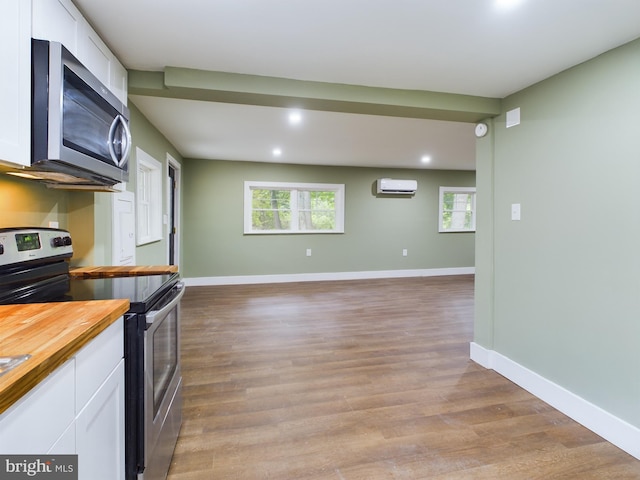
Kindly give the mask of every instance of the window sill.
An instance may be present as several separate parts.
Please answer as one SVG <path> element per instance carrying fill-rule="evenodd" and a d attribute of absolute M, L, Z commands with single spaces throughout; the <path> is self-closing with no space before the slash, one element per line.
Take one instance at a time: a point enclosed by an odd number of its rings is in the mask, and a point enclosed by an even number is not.
<path fill-rule="evenodd" d="M 344 231 L 333 230 L 329 231 L 319 231 L 321 230 L 313 231 L 299 231 L 277 230 L 269 230 L 267 231 L 245 231 L 244 234 L 247 235 L 297 235 L 320 234 L 344 234 Z"/>

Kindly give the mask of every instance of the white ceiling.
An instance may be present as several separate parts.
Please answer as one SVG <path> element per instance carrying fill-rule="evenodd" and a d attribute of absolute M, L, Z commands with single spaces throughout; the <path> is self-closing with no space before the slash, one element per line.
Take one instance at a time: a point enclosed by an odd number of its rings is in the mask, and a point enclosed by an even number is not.
<path fill-rule="evenodd" d="M 422 155 L 431 155 L 430 168 L 474 169 L 475 143 L 473 125 L 465 123 L 317 111 L 304 113 L 301 123 L 295 127 L 288 124 L 288 110 L 274 107 L 265 107 L 138 96 L 133 96 L 132 100 L 183 155 L 192 158 L 209 158 L 230 160 L 275 161 L 282 163 L 303 163 L 321 165 L 347 165 L 385 167 L 405 167 L 420 168 Z M 275 159 L 271 151 L 279 147 L 283 154 Z M 187 122 L 175 122 L 176 118 L 191 120 Z"/>
<path fill-rule="evenodd" d="M 519 0 L 510 9 L 497 6 L 506 0 L 180 0 L 73 0 L 128 69 L 162 71 L 167 66 L 347 84 L 434 91 L 501 98 L 640 36 L 640 0 Z M 284 151 L 278 162 L 418 168 L 474 169 L 473 125 L 438 121 L 323 112 L 305 112 L 303 122 L 294 129 L 287 126 L 283 109 L 151 97 L 131 96 L 131 100 L 185 157 L 239 160 L 272 161 L 271 150 L 277 145 Z M 419 158 L 426 153 L 432 156 L 431 164 L 422 165 Z"/>

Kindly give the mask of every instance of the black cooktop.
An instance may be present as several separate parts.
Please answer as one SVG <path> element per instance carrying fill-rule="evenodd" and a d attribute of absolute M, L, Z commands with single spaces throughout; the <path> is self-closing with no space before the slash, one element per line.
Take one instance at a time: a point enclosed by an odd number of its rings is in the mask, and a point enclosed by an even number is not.
<path fill-rule="evenodd" d="M 71 278 L 70 287 L 68 294 L 69 300 L 77 301 L 119 299 L 128 299 L 130 303 L 130 312 L 137 313 L 143 313 L 147 311 L 178 282 L 180 277 L 178 273 L 171 274 L 122 277 L 113 277 L 93 279 Z"/>

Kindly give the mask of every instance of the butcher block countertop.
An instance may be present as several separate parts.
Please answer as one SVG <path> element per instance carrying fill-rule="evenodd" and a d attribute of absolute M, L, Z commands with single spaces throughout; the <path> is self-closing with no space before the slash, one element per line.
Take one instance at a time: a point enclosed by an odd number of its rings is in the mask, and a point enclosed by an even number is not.
<path fill-rule="evenodd" d="M 101 300 L 95 301 L 50 303 L 0 306 L 0 357 L 27 354 L 32 354 L 30 358 L 6 373 L 0 376 L 0 414 L 6 410 L 51 373 L 73 356 L 86 344 L 113 323 L 129 309 L 129 300 Z"/>
<path fill-rule="evenodd" d="M 161 265 L 157 266 L 107 266 L 85 267 L 70 268 L 70 275 L 75 278 L 101 278 L 108 277 L 131 276 L 156 275 L 174 273 L 178 271 L 178 266 L 174 265 Z"/>

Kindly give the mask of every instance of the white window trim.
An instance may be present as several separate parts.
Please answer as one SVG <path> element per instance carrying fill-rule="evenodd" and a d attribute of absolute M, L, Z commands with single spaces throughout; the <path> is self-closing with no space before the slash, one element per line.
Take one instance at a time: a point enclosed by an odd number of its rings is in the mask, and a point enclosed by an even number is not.
<path fill-rule="evenodd" d="M 438 231 L 442 233 L 469 232 L 475 232 L 476 228 L 476 187 L 451 187 L 441 186 L 439 189 L 439 198 Z M 471 211 L 472 209 L 472 226 L 468 229 L 443 229 L 443 197 L 445 193 L 473 193 Z"/>
<path fill-rule="evenodd" d="M 244 181 L 244 234 L 327 234 L 344 233 L 345 185 L 340 184 L 305 183 L 283 182 Z M 336 228 L 332 230 L 253 230 L 252 225 L 252 189 L 302 190 L 309 191 L 331 191 L 335 192 L 336 222 Z"/>
<path fill-rule="evenodd" d="M 162 240 L 162 164 L 140 148 L 136 148 L 136 202 L 137 244 L 138 246 Z M 143 182 L 142 179 L 145 175 L 149 178 L 149 182 Z M 150 199 L 148 205 L 145 201 L 146 198 Z"/>

